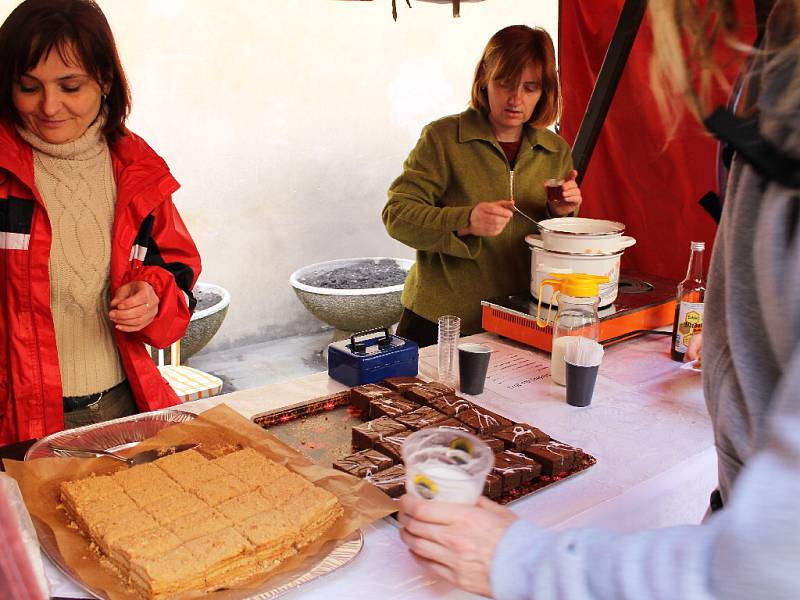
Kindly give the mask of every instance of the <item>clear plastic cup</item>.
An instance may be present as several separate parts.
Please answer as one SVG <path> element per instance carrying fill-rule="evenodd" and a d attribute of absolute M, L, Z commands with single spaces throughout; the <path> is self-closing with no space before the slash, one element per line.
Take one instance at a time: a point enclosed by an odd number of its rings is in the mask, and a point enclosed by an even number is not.
<path fill-rule="evenodd" d="M 460 318 L 453 315 L 445 315 L 438 318 L 438 380 L 443 383 L 450 385 L 455 383 L 457 376 L 457 347 L 460 334 Z"/>
<path fill-rule="evenodd" d="M 494 454 L 487 444 L 474 435 L 463 431 L 445 428 L 431 428 L 418 431 L 408 437 L 402 446 L 402 454 L 406 469 L 406 492 L 425 499 L 466 504 L 475 504 L 481 495 L 484 487 L 486 477 L 494 464 Z"/>

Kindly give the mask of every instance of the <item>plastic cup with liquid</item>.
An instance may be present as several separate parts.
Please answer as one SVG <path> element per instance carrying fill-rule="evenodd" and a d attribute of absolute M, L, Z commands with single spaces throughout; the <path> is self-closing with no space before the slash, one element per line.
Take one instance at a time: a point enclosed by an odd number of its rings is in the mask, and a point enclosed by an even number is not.
<path fill-rule="evenodd" d="M 486 477 L 494 464 L 494 454 L 487 444 L 472 434 L 459 430 L 444 428 L 432 428 L 418 431 L 407 438 L 402 446 L 402 454 L 406 469 L 406 492 L 424 499 L 465 504 L 475 504 L 481 495 L 484 488 Z"/>

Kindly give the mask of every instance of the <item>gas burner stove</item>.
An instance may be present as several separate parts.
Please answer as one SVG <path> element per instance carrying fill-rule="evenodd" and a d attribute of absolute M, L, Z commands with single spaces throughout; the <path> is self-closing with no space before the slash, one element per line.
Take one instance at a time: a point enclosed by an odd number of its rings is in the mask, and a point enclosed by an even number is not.
<path fill-rule="evenodd" d="M 599 316 L 600 342 L 606 345 L 636 336 L 651 330 L 672 324 L 674 317 L 677 282 L 654 276 L 635 273 L 624 273 L 620 276 L 617 299 L 612 304 L 598 309 Z M 494 298 L 482 301 L 482 326 L 486 330 L 546 351 L 552 350 L 552 326 L 540 327 L 536 325 L 536 317 L 538 301 L 528 293 Z M 542 303 L 542 321 L 545 320 L 548 305 Z M 556 314 L 554 309 L 551 315 L 551 323 Z"/>

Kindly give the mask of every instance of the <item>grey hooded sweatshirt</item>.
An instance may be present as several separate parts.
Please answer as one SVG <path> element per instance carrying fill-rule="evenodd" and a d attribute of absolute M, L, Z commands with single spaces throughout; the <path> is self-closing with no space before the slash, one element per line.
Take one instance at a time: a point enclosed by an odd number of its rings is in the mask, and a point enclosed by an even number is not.
<path fill-rule="evenodd" d="M 494 596 L 499 599 L 670 599 L 800 599 L 800 191 L 763 178 L 737 156 L 732 166 L 722 218 L 713 253 L 706 300 L 703 361 L 704 393 L 713 424 L 717 450 L 720 490 L 725 506 L 701 525 L 676 527 L 623 535 L 593 530 L 545 531 L 521 519 L 509 528 L 495 552 L 491 575 Z M 787 48 L 759 59 L 750 74 L 760 88 L 758 100 L 760 134 L 785 154 L 800 160 L 800 41 L 792 23 L 791 4 L 779 2 L 770 19 L 768 42 L 792 40 Z"/>

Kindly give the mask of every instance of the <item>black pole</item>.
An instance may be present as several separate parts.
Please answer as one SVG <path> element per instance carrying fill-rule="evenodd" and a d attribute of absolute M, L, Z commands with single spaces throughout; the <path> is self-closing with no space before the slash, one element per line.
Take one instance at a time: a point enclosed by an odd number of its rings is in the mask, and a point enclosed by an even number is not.
<path fill-rule="evenodd" d="M 573 162 L 578 174 L 577 181 L 579 185 L 585 175 L 590 159 L 625 65 L 645 12 L 648 0 L 626 0 L 621 12 L 585 113 L 579 128 L 572 150 Z M 561 39 L 559 43 L 565 43 Z"/>

